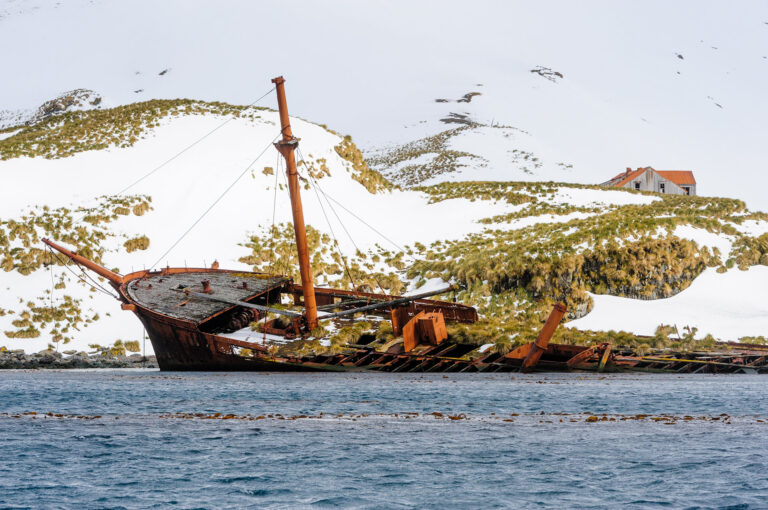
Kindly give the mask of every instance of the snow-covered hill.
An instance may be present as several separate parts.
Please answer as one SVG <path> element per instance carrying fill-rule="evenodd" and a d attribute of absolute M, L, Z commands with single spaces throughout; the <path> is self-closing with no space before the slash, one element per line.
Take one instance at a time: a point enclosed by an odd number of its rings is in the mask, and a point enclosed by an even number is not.
<path fill-rule="evenodd" d="M 81 111 L 100 108 L 104 107 L 103 98 L 92 90 L 77 89 L 65 92 L 56 97 L 45 102 L 34 110 L 0 110 L 0 131 L 12 127 L 33 124 L 42 120 L 68 112 Z M 0 139 L 10 136 L 6 133 L 0 135 Z"/>
<path fill-rule="evenodd" d="M 554 159 L 553 151 L 541 145 L 530 133 L 510 126 L 486 125 L 467 120 L 461 122 L 459 127 L 451 127 L 436 134 L 404 144 L 372 151 L 368 155 L 372 166 L 397 184 L 408 187 L 435 184 L 447 181 L 553 181 L 558 182 L 578 180 L 572 164 Z M 449 123 L 454 124 L 454 117 L 448 117 Z M 542 158 L 540 154 L 547 154 L 547 159 Z"/>
<path fill-rule="evenodd" d="M 535 333 L 548 303 L 557 298 L 568 301 L 572 318 L 583 316 L 591 307 L 589 293 L 606 293 L 644 299 L 673 296 L 683 303 L 675 309 L 703 334 L 714 332 L 733 339 L 728 330 L 755 336 L 764 334 L 764 318 L 744 324 L 737 314 L 725 313 L 715 319 L 686 314 L 685 307 L 697 307 L 701 299 L 724 299 L 713 288 L 733 288 L 729 282 L 740 282 L 738 292 L 748 295 L 760 279 L 744 279 L 741 269 L 768 262 L 768 216 L 750 212 L 738 200 L 664 196 L 576 185 L 532 182 L 456 182 L 446 173 L 441 184 L 398 190 L 368 168 L 351 140 L 318 125 L 294 117 L 293 130 L 301 139 L 304 206 L 315 252 L 315 273 L 320 284 L 372 284 L 364 275 L 375 271 L 389 290 L 401 291 L 452 280 L 466 287 L 460 298 L 479 307 L 485 319 L 483 334 L 504 345 Z M 38 240 L 46 235 L 90 253 L 109 267 L 125 272 L 148 267 L 210 265 L 215 259 L 226 268 L 260 268 L 291 272 L 290 212 L 280 159 L 271 144 L 278 134 L 276 112 L 267 109 L 181 100 L 139 103 L 125 107 L 62 114 L 13 131 L 0 142 L 0 167 L 5 184 L 0 197 L 0 264 L 0 331 L 4 331 L 3 345 L 37 351 L 56 337 L 71 338 L 71 348 L 142 338 L 142 329 L 132 314 L 121 312 L 114 300 L 84 284 L 59 265 L 45 266 L 49 259 Z M 645 333 L 668 319 L 669 315 L 633 315 L 633 320 L 602 319 L 603 297 L 593 296 L 596 311 L 573 324 L 593 329 L 623 328 Z M 689 285 L 705 267 L 708 285 Z M 345 270 L 334 246 L 334 237 L 351 271 Z"/>
<path fill-rule="evenodd" d="M 730 3 L 698 1 L 590 2 L 459 1 L 375 4 L 364 2 L 281 2 L 270 4 L 240 0 L 221 2 L 136 0 L 128 2 L 96 0 L 0 0 L 0 47 L 4 48 L 0 86 L 0 110 L 30 110 L 65 91 L 86 87 L 102 95 L 106 105 L 128 104 L 146 99 L 187 97 L 247 105 L 269 88 L 269 77 L 285 74 L 293 113 L 353 135 L 365 153 L 436 135 L 449 126 L 439 121 L 454 113 L 484 124 L 519 128 L 508 138 L 488 128 L 456 139 L 457 148 L 494 162 L 511 160 L 516 150 L 533 153 L 543 165 L 530 176 L 520 163 L 494 169 L 493 177 L 599 183 L 629 166 L 695 170 L 701 194 L 742 198 L 754 209 L 767 210 L 765 171 L 768 106 L 768 5 L 758 0 Z M 471 92 L 481 92 L 469 102 L 456 102 Z M 559 172 L 559 162 L 573 167 Z M 473 142 L 493 139 L 479 148 Z M 498 157 L 485 151 L 499 149 Z"/>
<path fill-rule="evenodd" d="M 48 344 L 53 329 L 82 346 L 140 337 L 139 325 L 130 314 L 117 313 L 109 297 L 88 290 L 59 267 L 48 273 L 37 238 L 48 235 L 93 251 L 105 264 L 126 271 L 156 264 L 201 265 L 216 259 L 225 267 L 264 267 L 272 263 L 264 239 L 281 255 L 290 254 L 289 216 L 276 153 L 268 144 L 277 133 L 273 111 L 174 99 L 181 96 L 246 105 L 270 90 L 269 78 L 283 73 L 308 174 L 318 177 L 323 192 L 305 189 L 306 210 L 318 256 L 320 282 L 362 278 L 372 271 L 391 289 L 454 280 L 467 287 L 461 298 L 478 306 L 488 320 L 478 331 L 501 343 L 520 340 L 534 330 L 551 300 L 567 299 L 576 327 L 651 332 L 662 322 L 684 322 L 727 339 L 768 334 L 763 315 L 756 311 L 746 322 L 738 312 L 698 314 L 696 308 L 717 310 L 721 300 L 738 301 L 713 289 L 759 297 L 761 265 L 768 264 L 768 219 L 732 199 L 663 197 L 541 181 L 595 184 L 630 166 L 694 170 L 700 194 L 744 199 L 753 210 L 768 210 L 765 172 L 768 105 L 768 10 L 763 2 L 718 3 L 682 2 L 473 2 L 396 2 L 384 8 L 367 3 L 301 1 L 269 5 L 240 0 L 224 3 L 186 1 L 0 0 L 0 47 L 5 48 L 0 85 L 0 241 L 0 333 L 0 344 L 36 349 Z M 354 136 L 370 165 L 397 186 L 393 187 L 369 169 L 355 146 L 336 133 L 300 118 L 321 122 Z M 176 247 L 173 243 L 215 202 L 213 208 Z M 333 247 L 335 236 L 351 267 L 345 271 Z M 65 316 L 50 316 L 52 285 L 55 308 Z M 274 106 L 271 93 L 257 105 Z M 272 203 L 278 198 L 273 232 Z M 666 298 L 638 304 L 637 298 Z M 214 202 L 235 181 L 222 201 Z"/>
<path fill-rule="evenodd" d="M 281 161 L 271 144 L 279 132 L 275 111 L 247 108 L 227 113 L 215 106 L 192 102 L 195 113 L 185 113 L 189 105 L 162 107 L 163 115 L 148 115 L 126 136 L 116 112 L 97 129 L 89 119 L 90 131 L 61 130 L 74 120 L 50 121 L 45 129 L 28 128 L 5 139 L 0 153 L 4 185 L 0 205 L 0 239 L 5 242 L 2 287 L 0 329 L 10 334 L 29 328 L 25 322 L 35 310 L 61 306 L 67 295 L 74 298 L 85 322 L 64 336 L 75 338 L 75 347 L 141 337 L 141 327 L 132 315 L 121 313 L 109 296 L 89 290 L 61 267 L 50 269 L 24 260 L 24 253 L 41 246 L 38 239 L 45 236 L 73 241 L 69 234 L 82 226 L 89 234 L 73 239 L 99 252 L 104 263 L 125 273 L 151 266 L 204 266 L 218 260 L 223 267 L 248 269 L 239 259 L 249 255 L 249 236 L 262 234 L 273 224 L 290 223 L 290 210 Z M 479 233 L 487 228 L 476 221 L 491 214 L 504 214 L 515 209 L 511 204 L 474 202 L 461 198 L 430 204 L 425 193 L 393 189 L 370 193 L 352 161 L 341 158 L 350 142 L 316 124 L 294 118 L 293 129 L 301 138 L 301 154 L 327 198 L 321 204 L 315 190 L 304 189 L 305 212 L 308 224 L 327 234 L 335 233 L 343 253 L 353 257 L 356 251 L 377 250 L 376 242 L 393 252 L 403 245 L 458 239 L 471 232 Z M 1 343 L 10 347 L 43 348 L 50 340 L 50 320 L 37 338 L 6 338 Z M 167 250 L 214 203 L 214 208 L 165 256 Z M 144 237 L 149 240 L 131 252 L 124 246 Z M 204 140 L 168 162 L 173 156 L 211 132 Z M 133 213 L 130 208 L 144 202 L 151 206 Z M 102 150 L 84 150 L 93 144 L 107 144 Z M 108 199 L 121 191 L 125 203 Z M 234 182 L 234 186 L 219 203 L 218 197 Z M 353 238 L 344 236 L 344 227 L 355 233 Z M 136 142 L 125 147 L 127 138 L 136 136 Z M 67 287 L 51 289 L 62 280 Z M 143 109 L 155 113 L 153 104 Z M 90 145 L 82 143 L 86 132 Z M 145 179 L 125 189 L 144 175 Z M 396 238 L 396 246 L 386 244 Z"/>

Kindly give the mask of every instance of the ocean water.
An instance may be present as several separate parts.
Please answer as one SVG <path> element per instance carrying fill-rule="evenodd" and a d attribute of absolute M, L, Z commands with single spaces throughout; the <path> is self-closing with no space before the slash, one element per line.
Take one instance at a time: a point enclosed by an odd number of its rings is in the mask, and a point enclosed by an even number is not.
<path fill-rule="evenodd" d="M 517 374 L 295 374 L 169 373 L 144 370 L 102 371 L 0 371 L 0 508 L 619 508 L 768 508 L 768 380 L 765 376 Z"/>

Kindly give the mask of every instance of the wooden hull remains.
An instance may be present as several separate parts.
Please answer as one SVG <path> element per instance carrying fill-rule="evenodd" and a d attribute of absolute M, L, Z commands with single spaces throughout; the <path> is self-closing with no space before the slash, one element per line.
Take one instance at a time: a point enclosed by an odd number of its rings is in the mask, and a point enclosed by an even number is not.
<path fill-rule="evenodd" d="M 161 370 L 186 371 L 322 371 L 377 370 L 393 365 L 391 358 L 400 355 L 411 359 L 416 353 L 404 353 L 395 346 L 393 353 L 384 352 L 378 362 L 368 355 L 376 350 L 363 346 L 358 349 L 348 349 L 355 361 L 345 359 L 347 355 L 287 356 L 274 356 L 266 344 L 258 340 L 262 333 L 256 332 L 247 336 L 258 341 L 233 339 L 231 334 L 247 330 L 254 322 L 264 319 L 264 313 L 243 307 L 248 304 L 265 308 L 279 306 L 281 294 L 289 294 L 299 306 L 302 301 L 302 290 L 288 279 L 261 274 L 213 269 L 193 269 L 168 268 L 157 272 L 142 272 L 128 275 L 116 286 L 125 310 L 134 312 L 145 327 Z M 455 303 L 415 298 L 403 306 L 383 307 L 379 313 L 389 313 L 407 325 L 416 317 L 418 323 L 425 314 L 439 315 L 442 321 L 475 323 L 478 315 L 473 308 Z M 334 289 L 315 289 L 319 306 L 334 307 L 334 301 L 339 301 L 339 308 L 346 308 L 361 301 L 387 303 L 410 298 Z M 273 320 L 264 323 L 260 330 L 266 335 L 292 340 L 301 337 L 302 331 L 296 320 L 282 327 Z M 427 355 L 422 347 L 419 355 L 453 362 L 477 346 L 446 345 L 439 349 L 444 352 Z M 414 330 L 409 337 L 416 346 L 420 346 L 420 336 Z M 209 293 L 209 298 L 201 299 L 203 291 Z"/>
<path fill-rule="evenodd" d="M 548 343 L 565 312 L 564 308 L 556 307 L 536 342 L 524 345 L 505 355 L 497 352 L 477 353 L 477 345 L 448 342 L 417 344 L 405 351 L 404 342 L 386 350 L 363 344 L 349 346 L 339 353 L 302 356 L 274 356 L 263 343 L 238 340 L 224 335 L 207 332 L 197 324 L 161 314 L 140 306 L 133 309 L 130 304 L 124 308 L 133 310 L 144 325 L 151 341 L 161 370 L 174 371 L 260 371 L 281 372 L 320 371 L 366 371 L 412 373 L 449 372 L 455 373 L 500 372 L 589 371 L 610 373 L 627 372 L 724 373 L 768 373 L 768 346 L 732 344 L 717 352 L 673 353 L 639 356 L 631 352 L 613 351 L 609 343 L 589 347 Z M 426 311 L 443 310 L 452 321 L 472 322 L 472 310 L 454 303 L 434 301 L 413 309 L 412 316 L 418 316 Z M 322 291 L 318 300 L 322 307 L 336 294 L 350 299 L 369 298 L 377 295 L 330 289 L 317 289 Z M 288 287 L 296 299 L 300 299 L 301 291 Z M 237 314 L 237 310 L 229 309 L 222 313 Z"/>

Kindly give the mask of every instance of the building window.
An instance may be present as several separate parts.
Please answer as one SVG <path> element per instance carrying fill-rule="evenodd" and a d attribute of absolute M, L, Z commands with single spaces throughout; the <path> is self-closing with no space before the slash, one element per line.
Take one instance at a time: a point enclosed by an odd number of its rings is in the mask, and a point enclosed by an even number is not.
<path fill-rule="evenodd" d="M 686 195 L 690 195 L 691 188 L 688 186 L 682 186 L 682 188 L 684 191 Z"/>
<path fill-rule="evenodd" d="M 661 193 L 665 193 L 665 183 L 661 182 L 663 183 L 659 183 L 659 188 Z"/>
<path fill-rule="evenodd" d="M 635 183 L 634 181 L 634 189 L 636 190 L 640 190 L 640 185 L 641 185 L 640 181 L 636 181 Z"/>

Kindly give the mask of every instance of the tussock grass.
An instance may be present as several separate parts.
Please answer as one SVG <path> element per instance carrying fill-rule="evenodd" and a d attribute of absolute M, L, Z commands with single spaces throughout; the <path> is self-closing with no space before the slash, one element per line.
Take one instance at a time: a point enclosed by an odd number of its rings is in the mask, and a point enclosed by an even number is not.
<path fill-rule="evenodd" d="M 131 147 L 151 129 L 157 127 L 162 119 L 167 116 L 214 114 L 256 119 L 260 118 L 259 113 L 267 108 L 228 105 L 220 102 L 207 102 L 184 99 L 174 100 L 153 100 L 120 106 L 113 108 L 82 111 L 70 111 L 45 118 L 29 126 L 25 126 L 16 134 L 0 141 L 0 159 L 5 160 L 21 157 L 42 157 L 48 159 L 68 157 L 80 152 L 105 149 L 111 147 Z"/>

